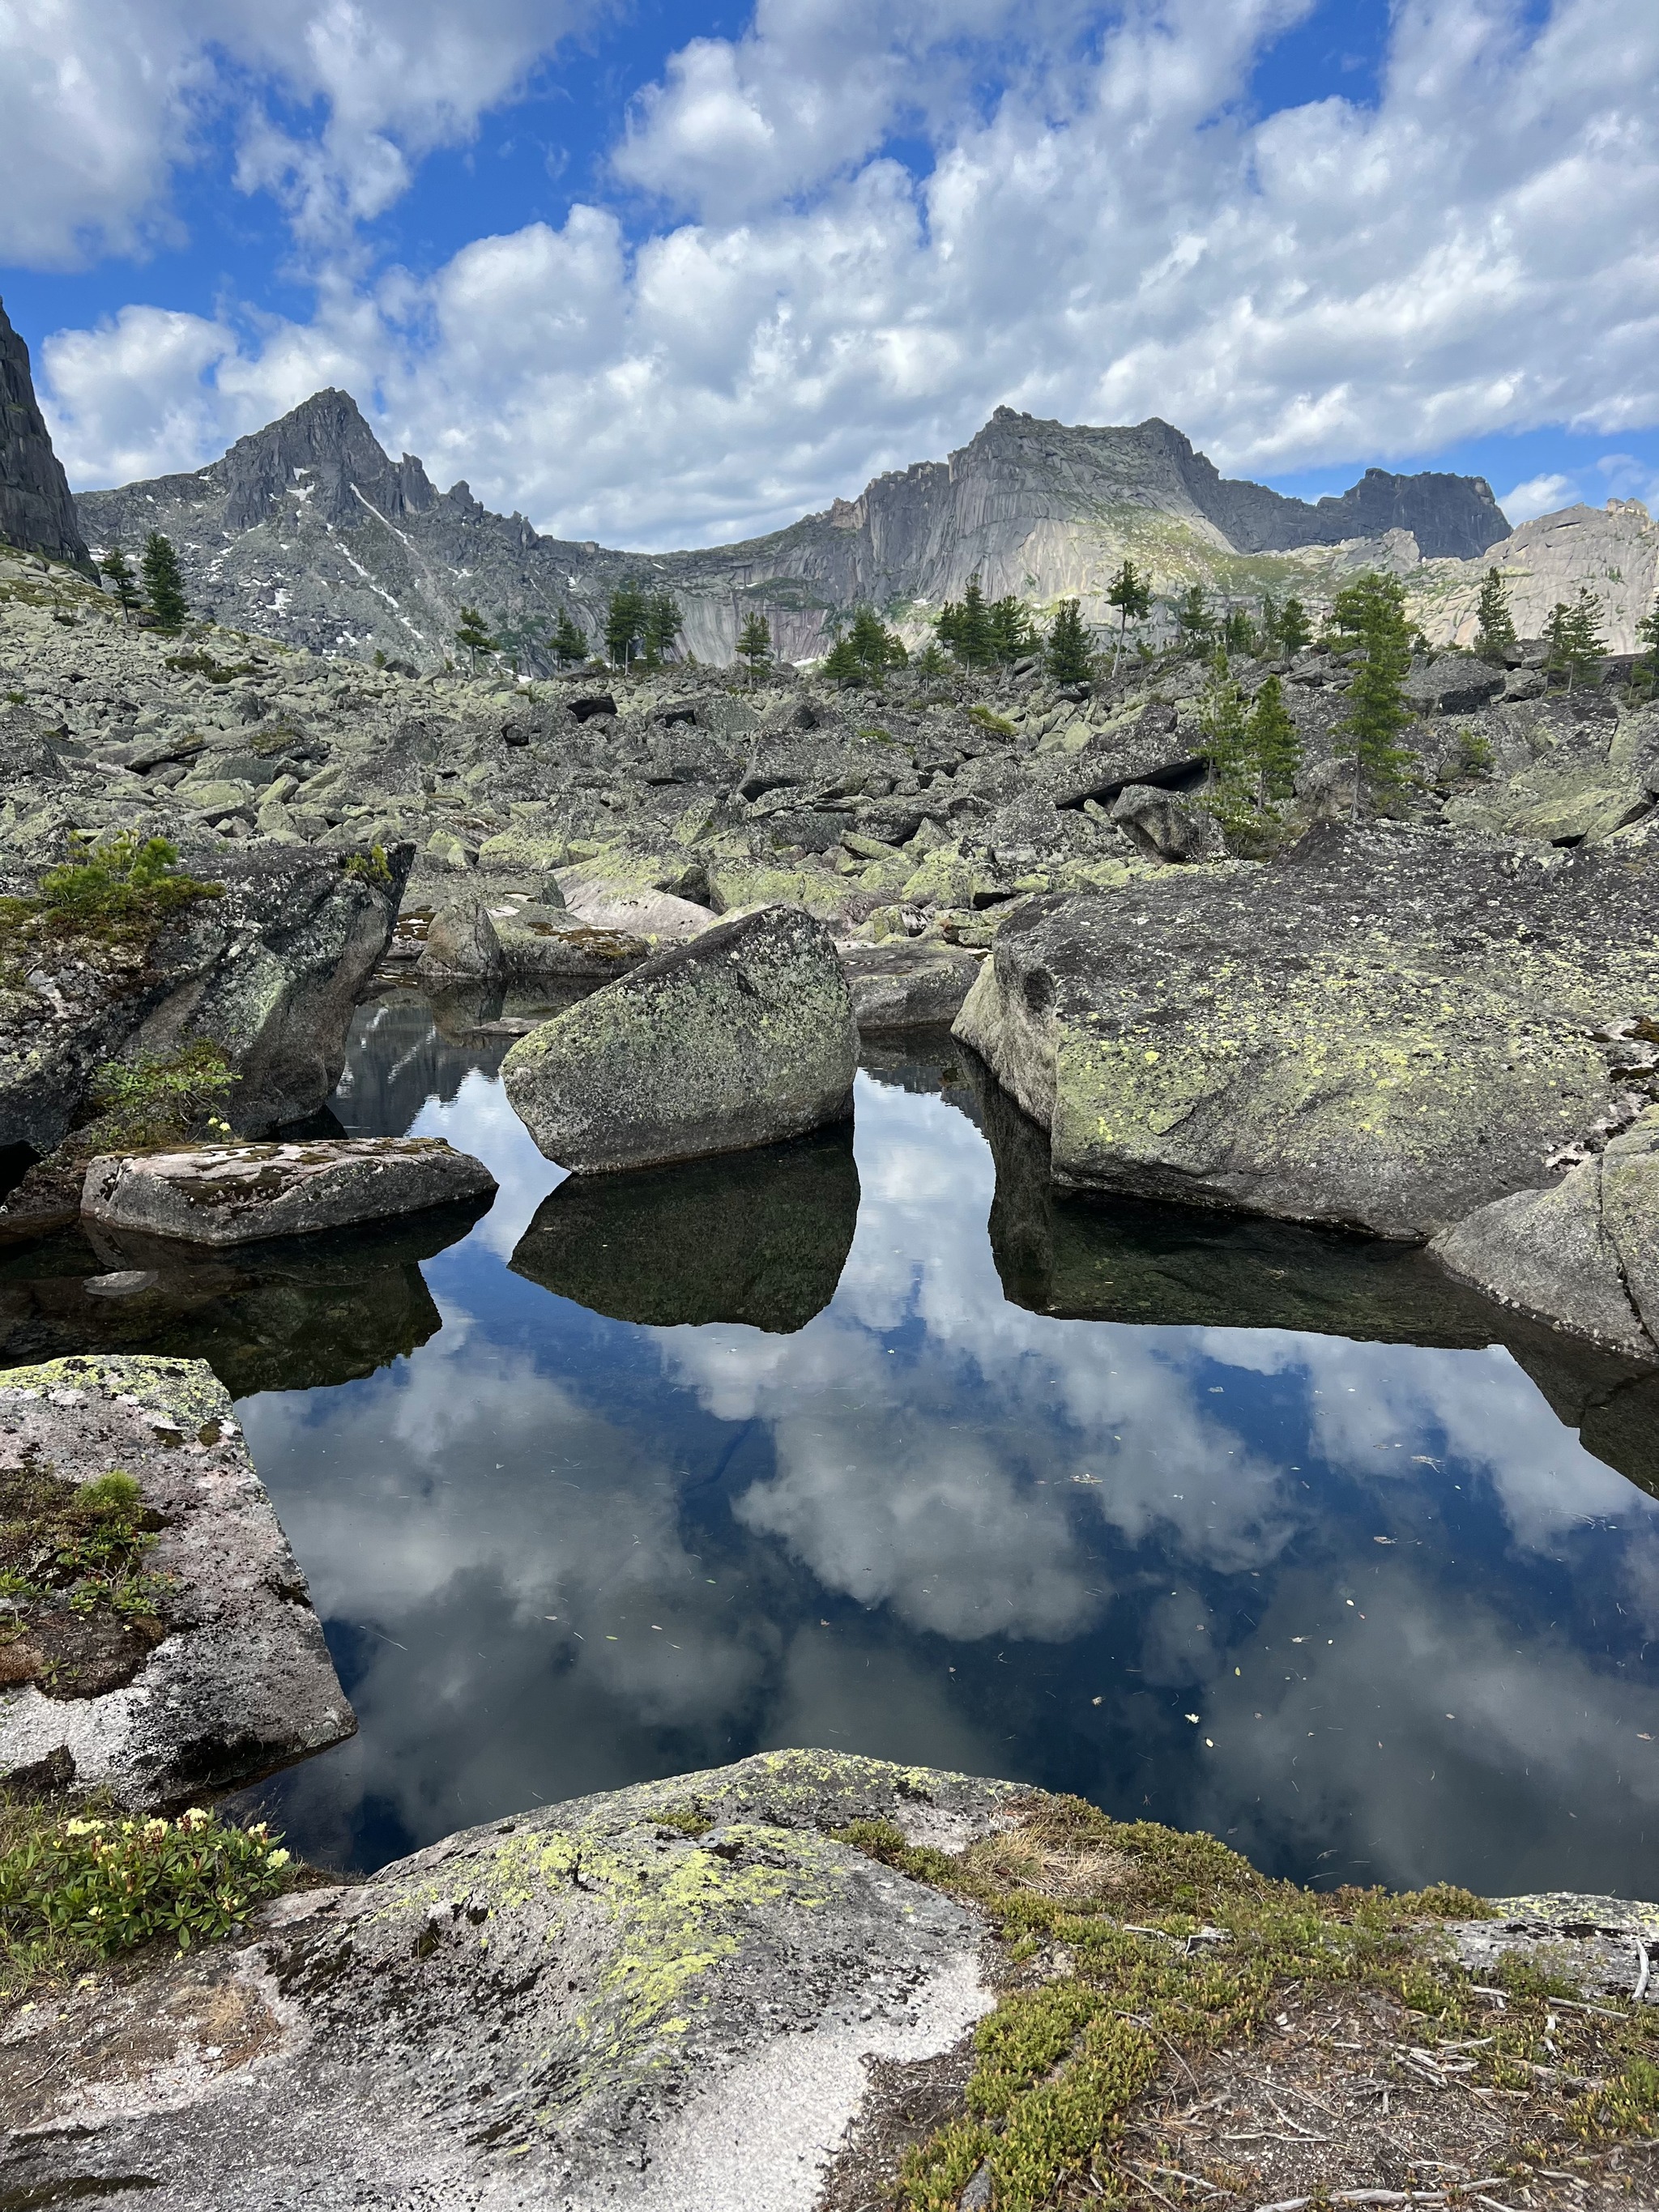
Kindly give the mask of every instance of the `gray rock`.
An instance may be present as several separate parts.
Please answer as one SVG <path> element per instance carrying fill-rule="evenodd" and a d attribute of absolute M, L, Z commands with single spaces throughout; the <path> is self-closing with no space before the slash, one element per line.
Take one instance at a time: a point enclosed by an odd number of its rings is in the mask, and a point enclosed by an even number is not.
<path fill-rule="evenodd" d="M 55 453 L 33 388 L 28 349 L 0 306 L 0 542 L 89 570 L 92 563 L 77 522 L 64 471 Z"/>
<path fill-rule="evenodd" d="M 1608 1142 L 1603 1152 L 1575 1167 L 1554 1187 L 1518 1193 L 1481 1208 L 1437 1237 L 1431 1249 L 1450 1272 L 1508 1304 L 1636 1358 L 1659 1359 L 1659 1111 L 1649 1110 L 1632 1129 Z"/>
<path fill-rule="evenodd" d="M 708 929 L 689 944 L 659 952 L 629 975 L 580 1002 L 513 1046 L 502 1066 L 507 1094 L 544 1155 L 580 1173 L 645 1166 L 768 1145 L 845 1117 L 849 1111 L 858 1041 L 847 983 L 828 930 L 797 909 L 768 908 Z"/>
<path fill-rule="evenodd" d="M 1273 865 L 1157 874 L 1104 899 L 1038 897 L 1006 923 L 954 1029 L 1048 1133 L 1055 1182 L 1356 1226 L 1390 1237 L 1428 1237 L 1496 1198 L 1536 1187 L 1554 1158 L 1627 1119 L 1633 1077 L 1597 1038 L 1627 1031 L 1659 998 L 1659 853 L 1598 847 L 1540 858 L 1486 851 L 1422 831 L 1317 829 Z"/>
<path fill-rule="evenodd" d="M 87 1170 L 82 1195 L 82 1214 L 97 1223 L 215 1247 L 320 1231 L 494 1194 L 495 1181 L 481 1162 L 434 1137 L 336 1139 L 191 1147 L 93 1159 Z"/>
<path fill-rule="evenodd" d="M 246 1941 L 168 1962 L 139 1984 L 107 1980 L 97 1990 L 98 2038 L 84 1998 L 45 2007 L 8 2080 L 0 2191 L 18 2204 L 142 2186 L 155 2212 L 337 2212 L 371 2205 L 450 2212 L 811 2212 L 825 2163 L 863 2102 L 869 2058 L 921 2059 L 949 2050 L 994 2001 L 981 1968 L 982 1926 L 972 1911 L 832 1839 L 854 1818 L 889 1818 L 916 1839 L 956 1848 L 1000 1825 L 1015 1786 L 822 1752 L 787 1751 L 550 1808 L 453 1836 L 351 1887 L 301 1893 L 264 1909 Z"/>
<path fill-rule="evenodd" d="M 433 915 L 428 926 L 419 963 L 422 973 L 442 977 L 496 978 L 504 971 L 501 944 L 486 902 L 477 896 L 465 896 L 447 902 Z"/>
<path fill-rule="evenodd" d="M 1421 711 L 1455 714 L 1473 712 L 1506 691 L 1506 671 L 1465 653 L 1443 653 L 1412 668 L 1403 684 L 1406 697 Z"/>
<path fill-rule="evenodd" d="M 648 1328 L 735 1322 L 775 1334 L 793 1334 L 827 1306 L 836 1293 L 856 1228 L 860 1189 L 849 1128 L 844 1123 L 781 1146 L 621 1176 L 569 1177 L 544 1200 L 511 1258 L 513 1271 L 552 1292 L 606 1316 Z"/>
<path fill-rule="evenodd" d="M 1139 849 L 1167 860 L 1188 863 L 1211 861 L 1225 858 L 1226 848 L 1219 825 L 1210 813 L 1158 787 L 1127 785 L 1120 791 L 1110 809 L 1109 817 Z"/>
<path fill-rule="evenodd" d="M 353 1734 L 356 1723 L 342 1692 L 302 1577 L 252 1462 L 224 1389 L 203 1362 L 169 1358 L 77 1357 L 0 1375 L 0 1480 L 15 1475 L 31 1455 L 57 1480 L 78 1485 L 118 1468 L 139 1483 L 144 1504 L 162 1523 L 144 1571 L 173 1578 L 160 1601 L 167 1633 L 154 1647 L 137 1638 L 129 1678 L 97 1695 L 76 1695 L 71 1655 L 46 1687 L 23 1675 L 24 1652 L 49 1632 L 30 1627 L 8 1650 L 8 1686 L 0 1689 L 0 1779 L 15 1786 L 47 1780 L 78 1790 L 104 1790 L 131 1811 L 166 1810 L 241 1784 Z"/>
<path fill-rule="evenodd" d="M 980 963 L 976 955 L 939 939 L 888 938 L 875 945 L 842 944 L 839 951 L 851 991 L 854 1015 L 861 1034 L 949 1024 L 957 1015 L 978 974 Z"/>

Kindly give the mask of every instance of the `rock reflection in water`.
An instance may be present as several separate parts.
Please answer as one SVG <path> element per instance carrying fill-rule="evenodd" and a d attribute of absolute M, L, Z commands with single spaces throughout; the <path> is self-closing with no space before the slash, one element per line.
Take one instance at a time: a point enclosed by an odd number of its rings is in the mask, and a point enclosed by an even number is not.
<path fill-rule="evenodd" d="M 545 1199 L 509 1262 L 514 1273 L 598 1313 L 651 1328 L 735 1322 L 779 1335 L 795 1333 L 830 1304 L 857 1227 L 860 1188 L 850 1127 L 843 1125 L 784 1145 L 653 1170 L 568 1179 Z"/>
<path fill-rule="evenodd" d="M 168 1240 L 86 1225 L 0 1261 L 0 1367 L 93 1351 L 172 1354 L 207 1359 L 233 1395 L 334 1387 L 367 1376 L 430 1340 L 442 1323 L 419 1265 L 465 1236 L 487 1207 L 487 1201 L 437 1207 L 392 1222 L 210 1254 Z"/>

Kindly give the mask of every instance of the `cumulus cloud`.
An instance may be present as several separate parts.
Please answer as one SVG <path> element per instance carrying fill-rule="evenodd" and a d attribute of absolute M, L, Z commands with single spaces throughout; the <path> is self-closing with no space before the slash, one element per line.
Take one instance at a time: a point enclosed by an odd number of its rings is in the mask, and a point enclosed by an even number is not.
<path fill-rule="evenodd" d="M 1559 510 L 1577 497 L 1577 487 L 1573 478 L 1556 472 L 1538 475 L 1518 484 L 1498 501 L 1509 522 L 1516 526 L 1539 515 Z"/>
<path fill-rule="evenodd" d="M 1616 433 L 1659 416 L 1659 271 L 1647 240 L 1659 174 L 1659 17 L 1619 0 L 1557 0 L 1541 27 L 1516 0 L 1413 0 L 1395 9 L 1376 103 L 1329 98 L 1259 118 L 1247 91 L 1258 54 L 1302 8 L 1282 0 L 1142 0 L 1085 35 L 1082 10 L 951 0 L 907 11 L 768 0 L 742 37 L 693 40 L 639 99 L 613 159 L 623 200 L 578 203 L 562 221 L 471 242 L 432 275 L 357 279 L 345 253 L 315 317 L 196 364 L 161 343 L 139 363 L 123 324 L 44 349 L 53 403 L 79 377 L 54 420 L 76 481 L 110 481 L 135 444 L 112 395 L 107 425 L 89 356 L 121 348 L 158 417 L 251 428 L 276 356 L 283 386 L 349 378 L 389 438 L 559 533 L 652 546 L 714 540 L 774 526 L 889 468 L 961 442 L 999 402 L 1078 421 L 1175 420 L 1230 469 L 1259 472 L 1422 453 L 1462 437 L 1556 421 Z M 433 70 L 386 68 L 349 104 L 350 39 L 283 33 L 281 66 L 332 105 L 307 155 L 329 169 L 326 186 L 255 134 L 244 142 L 244 181 L 270 181 L 312 228 L 381 205 L 422 146 L 461 131 L 522 72 L 532 32 L 504 0 L 467 15 L 451 100 Z M 641 234 L 628 226 L 627 192 L 672 210 Z M 929 149 L 927 161 L 895 159 L 896 132 Z M 1540 489 L 1510 495 L 1511 520 Z"/>

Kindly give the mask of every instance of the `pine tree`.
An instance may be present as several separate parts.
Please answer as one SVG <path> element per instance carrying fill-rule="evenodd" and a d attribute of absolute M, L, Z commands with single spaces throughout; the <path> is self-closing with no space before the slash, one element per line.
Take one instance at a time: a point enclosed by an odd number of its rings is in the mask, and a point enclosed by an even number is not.
<path fill-rule="evenodd" d="M 1358 819 L 1362 781 L 1368 785 L 1374 801 L 1393 798 L 1401 787 L 1414 757 L 1399 740 L 1413 717 L 1402 688 L 1411 664 L 1411 637 L 1404 611 L 1404 590 L 1398 579 L 1366 571 L 1338 593 L 1331 619 L 1336 634 L 1359 645 L 1363 653 L 1346 694 L 1350 708 L 1337 730 L 1352 738 L 1356 767 L 1354 813 Z"/>
<path fill-rule="evenodd" d="M 763 613 L 756 611 L 747 617 L 738 635 L 736 647 L 738 656 L 747 663 L 751 686 L 757 679 L 759 674 L 772 659 L 772 640 L 767 618 Z"/>
<path fill-rule="evenodd" d="M 655 664 L 671 653 L 682 627 L 684 615 L 673 593 L 665 591 L 650 595 L 646 604 L 643 624 L 644 651 L 648 663 Z"/>
<path fill-rule="evenodd" d="M 1264 805 L 1292 797 L 1302 763 L 1302 748 L 1296 726 L 1285 705 L 1279 678 L 1270 675 L 1258 690 L 1249 714 L 1248 727 L 1248 750 L 1257 776 L 1259 799 Z"/>
<path fill-rule="evenodd" d="M 1570 694 L 1577 678 L 1593 678 L 1607 653 L 1607 642 L 1600 629 L 1601 601 L 1598 596 L 1582 585 L 1565 623 L 1565 649 Z"/>
<path fill-rule="evenodd" d="M 1636 628 L 1637 644 L 1644 649 L 1632 667 L 1630 680 L 1632 695 L 1638 698 L 1650 696 L 1659 686 L 1659 601 Z"/>
<path fill-rule="evenodd" d="M 935 624 L 938 638 L 962 665 L 969 667 L 985 666 L 993 658 L 991 612 L 976 574 L 969 580 L 962 603 L 946 602 Z"/>
<path fill-rule="evenodd" d="M 860 680 L 861 671 L 849 637 L 844 635 L 836 639 L 822 662 L 820 672 L 826 680 L 838 684 L 855 684 Z"/>
<path fill-rule="evenodd" d="M 1203 586 L 1194 583 L 1176 604 L 1175 613 L 1180 644 L 1186 650 L 1208 646 L 1213 639 L 1215 626 Z"/>
<path fill-rule="evenodd" d="M 1248 818 L 1252 761 L 1243 702 L 1224 648 L 1215 649 L 1199 708 L 1199 721 L 1203 738 L 1202 753 L 1210 768 L 1210 781 L 1204 798 L 1206 805 L 1226 828 L 1239 829 Z"/>
<path fill-rule="evenodd" d="M 1502 665 L 1516 646 L 1516 635 L 1510 609 L 1508 594 L 1501 573 L 1494 567 L 1486 571 L 1477 604 L 1478 626 L 1473 648 L 1477 657 Z"/>
<path fill-rule="evenodd" d="M 562 606 L 553 629 L 550 642 L 552 654 L 560 669 L 587 659 L 588 643 L 586 633 L 573 618 L 568 607 Z"/>
<path fill-rule="evenodd" d="M 1024 604 L 1017 597 L 1010 594 L 991 605 L 988 617 L 989 659 L 1006 666 L 1036 651 L 1039 641 Z"/>
<path fill-rule="evenodd" d="M 479 655 L 496 651 L 496 641 L 489 632 L 478 611 L 464 604 L 460 611 L 460 621 L 455 634 L 455 642 L 459 649 L 467 653 L 471 668 L 476 672 Z"/>
<path fill-rule="evenodd" d="M 647 615 L 646 597 L 638 584 L 630 580 L 616 586 L 609 595 L 605 627 L 605 639 L 608 658 L 613 666 L 626 667 L 642 641 Z"/>
<path fill-rule="evenodd" d="M 1286 600 L 1278 617 L 1277 636 L 1280 650 L 1288 658 L 1292 658 L 1311 644 L 1313 634 L 1304 605 L 1299 599 L 1292 596 Z"/>
<path fill-rule="evenodd" d="M 1242 607 L 1231 607 L 1227 611 L 1221 625 L 1220 643 L 1225 652 L 1243 657 L 1254 657 L 1259 641 L 1248 613 Z"/>
<path fill-rule="evenodd" d="M 936 639 L 930 640 L 915 659 L 913 665 L 915 674 L 925 678 L 936 678 L 946 673 L 946 663 Z"/>
<path fill-rule="evenodd" d="M 124 626 L 130 621 L 131 611 L 138 604 L 139 595 L 135 574 L 122 547 L 118 543 L 112 545 L 99 564 L 101 572 L 112 583 L 122 612 Z"/>
<path fill-rule="evenodd" d="M 896 634 L 888 630 L 872 608 L 863 606 L 857 608 L 846 641 L 859 678 L 877 684 L 890 668 L 903 665 L 908 658 L 902 641 Z"/>
<path fill-rule="evenodd" d="M 1092 673 L 1089 637 L 1081 618 L 1079 600 L 1066 598 L 1060 602 L 1045 648 L 1045 659 L 1049 676 L 1059 684 L 1073 684 L 1089 682 Z"/>
<path fill-rule="evenodd" d="M 1107 592 L 1107 603 L 1119 611 L 1120 631 L 1112 665 L 1115 673 L 1127 640 L 1127 631 L 1130 622 L 1139 625 L 1151 611 L 1152 594 L 1148 582 L 1137 570 L 1132 559 L 1127 557 Z"/>
<path fill-rule="evenodd" d="M 177 633 L 188 617 L 189 610 L 177 553 L 168 539 L 158 532 L 151 532 L 146 539 L 140 563 L 145 595 L 156 627 L 167 633 Z"/>

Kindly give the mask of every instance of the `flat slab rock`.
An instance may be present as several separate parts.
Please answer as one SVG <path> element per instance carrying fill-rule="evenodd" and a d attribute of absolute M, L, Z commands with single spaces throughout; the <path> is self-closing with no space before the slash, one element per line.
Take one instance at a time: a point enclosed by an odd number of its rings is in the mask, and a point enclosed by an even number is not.
<path fill-rule="evenodd" d="M 435 1138 L 322 1139 L 204 1146 L 94 1159 L 87 1170 L 82 1204 L 83 1214 L 104 1224 L 219 1246 L 310 1233 L 494 1194 L 496 1182 L 482 1163 Z"/>
<path fill-rule="evenodd" d="M 973 953 L 939 940 L 896 938 L 869 945 L 845 943 L 838 949 L 851 992 L 854 1013 L 860 1032 L 879 1033 L 919 1027 L 948 1025 L 957 1016 L 978 975 L 980 961 Z"/>
<path fill-rule="evenodd" d="M 860 1817 L 894 1819 L 916 1839 L 957 1849 L 995 1826 L 1017 1786 L 828 1753 L 791 1751 L 553 1807 L 453 1836 L 356 1886 L 294 1894 L 264 1910 L 249 1941 L 169 1963 L 152 1976 L 41 2011 L 0 2039 L 0 2112 L 14 2129 L 0 2157 L 0 2199 L 23 2204 L 141 2189 L 153 2212 L 331 2212 L 336 2208 L 489 2208 L 489 2212 L 809 2212 L 827 2162 L 864 2099 L 869 2057 L 925 2058 L 949 2050 L 991 2005 L 976 1915 L 834 1841 L 831 1832 Z"/>
<path fill-rule="evenodd" d="M 1648 1097 L 1629 1037 L 1659 1000 L 1659 855 L 1638 848 L 1483 850 L 1431 831 L 1330 826 L 1314 830 L 1275 863 L 1207 873 L 1173 870 L 1107 897 L 1040 897 L 1007 921 L 954 1028 L 1048 1135 L 1055 1183 L 1231 1207 L 1413 1240 L 1429 1237 L 1492 1200 L 1546 1182 L 1557 1163 L 1626 1121 Z"/>
<path fill-rule="evenodd" d="M 172 1578 L 161 1603 L 167 1632 L 124 1685 L 92 1697 L 49 1693 L 32 1680 L 0 1688 L 0 1784 L 106 1790 L 124 1808 L 162 1812 L 240 1785 L 353 1735 L 357 1723 L 338 1682 L 302 1576 L 235 1423 L 228 1394 L 204 1362 L 135 1355 L 66 1358 L 0 1373 L 0 1469 L 33 1468 L 78 1485 L 118 1468 L 138 1482 L 145 1506 L 162 1522 L 144 1571 Z"/>

